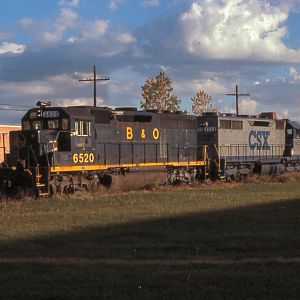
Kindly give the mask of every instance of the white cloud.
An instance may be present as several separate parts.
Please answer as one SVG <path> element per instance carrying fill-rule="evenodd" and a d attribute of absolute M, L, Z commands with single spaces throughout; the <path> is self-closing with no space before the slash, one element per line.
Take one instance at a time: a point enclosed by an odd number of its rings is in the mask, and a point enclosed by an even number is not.
<path fill-rule="evenodd" d="M 300 51 L 287 48 L 282 39 L 287 35 L 287 28 L 282 25 L 288 20 L 288 12 L 283 10 L 278 6 L 273 6 L 263 0 L 230 0 L 226 1 L 218 0 L 214 1 L 208 0 L 200 0 L 194 2 L 188 11 L 182 14 L 180 20 L 180 24 L 183 36 L 183 43 L 190 54 L 207 59 L 223 59 L 261 61 L 299 61 L 300 57 Z"/>
<path fill-rule="evenodd" d="M 72 37 L 68 38 L 67 42 L 68 40 L 68 43 L 72 44 L 79 40 L 79 38 L 77 37 Z"/>
<path fill-rule="evenodd" d="M 59 0 L 59 5 L 64 6 L 74 7 L 78 7 L 80 4 L 80 0 Z"/>
<path fill-rule="evenodd" d="M 123 33 L 118 33 L 116 36 L 117 41 L 123 44 L 127 44 L 134 43 L 136 42 L 136 38 L 134 38 L 131 34 L 126 32 L 121 32 Z"/>
<path fill-rule="evenodd" d="M 293 83 L 297 82 L 297 81 L 299 82 L 300 81 L 300 77 L 297 71 L 294 67 L 291 67 L 289 71 L 290 82 Z"/>
<path fill-rule="evenodd" d="M 256 110 L 257 106 L 257 102 L 255 100 L 249 99 L 244 99 L 240 101 L 239 105 L 239 109 L 241 114 L 247 114 L 252 115 L 257 113 Z"/>
<path fill-rule="evenodd" d="M 109 27 L 109 22 L 104 20 L 97 20 L 93 22 L 91 22 L 84 27 L 82 33 L 83 38 L 87 39 L 88 40 L 96 40 L 103 36 L 107 31 Z"/>
<path fill-rule="evenodd" d="M 73 10 L 68 8 L 64 8 L 66 9 L 62 9 L 59 16 L 57 20 L 56 26 L 58 31 L 64 31 L 68 29 L 72 29 L 77 27 L 78 14 Z"/>
<path fill-rule="evenodd" d="M 109 6 L 111 10 L 117 10 L 119 7 L 124 1 L 125 0 L 110 0 Z"/>
<path fill-rule="evenodd" d="M 23 98 L 28 98 L 33 100 L 42 97 L 52 97 L 57 94 L 60 90 L 64 89 L 68 90 L 75 89 L 79 89 L 80 87 L 77 80 L 66 74 L 60 74 L 62 75 L 50 76 L 45 78 L 45 80 L 35 80 L 27 82 L 19 82 L 17 85 L 13 82 L 0 82 L 0 89 L 4 98 L 12 98 L 17 97 L 21 94 Z"/>
<path fill-rule="evenodd" d="M 75 71 L 89 70 L 94 63 L 104 76 L 109 76 L 112 80 L 105 86 L 98 86 L 99 102 L 117 106 L 123 104 L 125 97 L 130 105 L 138 105 L 141 98 L 141 86 L 148 77 L 157 75 L 163 69 L 172 80 L 175 94 L 190 108 L 191 104 L 190 98 L 199 90 L 203 90 L 213 97 L 214 104 L 219 100 L 219 109 L 223 111 L 226 105 L 234 113 L 234 98 L 225 96 L 238 81 L 244 86 L 243 90 L 251 93 L 251 100 L 241 98 L 240 105 L 243 113 L 252 113 L 256 110 L 275 110 L 280 111 L 282 107 L 287 107 L 292 115 L 300 115 L 298 94 L 300 83 L 297 61 L 285 76 L 280 79 L 276 77 L 282 69 L 280 63 L 285 65 L 299 55 L 297 51 L 288 49 L 283 42 L 287 32 L 284 24 L 288 18 L 289 10 L 280 10 L 279 6 L 267 5 L 265 0 L 197 0 L 176 0 L 177 5 L 181 2 L 192 3 L 187 11 L 181 14 L 165 17 L 161 15 L 134 31 L 134 35 L 123 27 L 122 23 L 98 19 L 86 19 L 75 9 L 76 3 L 72 1 L 60 1 L 60 12 L 52 24 L 50 19 L 41 20 L 23 19 L 18 22 L 24 31 L 36 37 L 31 46 L 34 51 L 28 51 L 15 62 L 8 56 L 1 56 L 0 80 L 6 81 L 0 84 L 1 99 L 11 99 L 19 103 L 34 103 L 40 99 L 47 99 L 53 102 L 58 101 L 61 105 L 92 103 L 92 84 L 78 83 L 77 78 L 91 78 L 91 73 L 75 75 L 76 81 L 72 77 Z M 103 1 L 113 9 L 120 8 L 121 3 L 125 6 L 126 0 Z M 277 61 L 279 67 L 269 64 L 263 64 L 264 68 L 260 68 L 260 61 Z M 143 4 L 156 4 L 160 1 L 144 1 Z M 70 75 L 49 76 L 67 71 Z M 31 69 L 24 81 L 23 71 Z M 138 5 L 140 10 L 141 0 Z"/>
<path fill-rule="evenodd" d="M 43 31 L 38 33 L 39 40 L 43 43 L 46 44 L 54 44 L 59 42 L 63 37 L 65 32 L 70 29 L 74 29 L 78 27 L 78 15 L 75 11 L 70 8 L 64 8 L 62 9 L 61 9 L 60 13 L 54 25 L 55 29 L 55 30 L 51 32 L 49 31 Z M 20 21 L 22 26 L 22 22 L 24 27 L 24 20 L 23 18 L 23 23 L 21 19 Z M 26 18 L 25 20 L 25 26 L 26 24 Z"/>
<path fill-rule="evenodd" d="M 137 42 L 137 39 L 130 33 L 120 27 L 110 30 L 110 23 L 108 20 L 98 19 L 90 21 L 84 19 L 70 6 L 75 6 L 76 3 L 72 1 L 61 1 L 60 3 L 62 6 L 54 24 L 50 25 L 46 20 L 42 21 L 38 21 L 28 18 L 21 19 L 17 22 L 23 30 L 28 33 L 35 36 L 35 48 L 41 49 L 46 48 L 49 46 L 56 47 L 62 42 L 75 45 L 76 43 L 80 48 L 85 43 L 89 42 L 89 46 L 93 44 L 94 52 L 95 54 L 97 48 L 101 48 L 100 53 L 98 50 L 97 55 L 105 53 L 105 56 L 113 56 L 124 50 L 126 46 Z M 117 0 L 116 3 L 121 4 L 124 0 Z"/>
<path fill-rule="evenodd" d="M 160 5 L 160 0 L 145 0 L 141 2 L 141 5 L 145 7 L 156 7 Z"/>
<path fill-rule="evenodd" d="M 60 41 L 62 37 L 62 33 L 60 32 L 49 32 L 45 31 L 38 34 L 39 40 L 44 44 L 54 44 Z"/>
<path fill-rule="evenodd" d="M 64 99 L 59 99 L 56 101 L 56 105 L 59 106 L 65 106 L 63 107 L 70 106 L 80 106 L 87 105 L 91 104 L 91 99 L 89 98 L 66 98 Z M 99 99 L 97 96 L 97 104 L 99 105 L 103 103 L 103 99 Z"/>
<path fill-rule="evenodd" d="M 25 82 L 20 82 L 17 84 L 14 82 L 0 82 L 1 99 L 2 98 L 4 102 L 10 103 L 12 98 L 14 104 L 34 106 L 37 101 L 40 100 L 51 101 L 53 106 L 83 105 L 92 105 L 93 101 L 92 92 L 92 84 L 83 85 L 78 82 L 77 78 L 73 78 L 73 75 L 62 74 L 60 75 L 46 77 L 44 80 L 36 80 Z M 103 98 L 100 94 L 104 88 L 98 89 L 97 101 L 98 105 L 103 104 L 104 102 Z M 10 122 L 14 122 L 20 117 L 13 117 Z"/>
<path fill-rule="evenodd" d="M 39 81 L 29 82 L 24 82 L 20 83 L 17 85 L 13 82 L 0 83 L 0 87 L 1 91 L 4 98 L 9 98 L 7 99 L 18 97 L 19 95 L 23 95 L 23 97 L 29 97 L 33 98 L 36 96 L 45 95 L 49 95 L 54 92 L 54 89 L 47 84 L 47 83 Z"/>
<path fill-rule="evenodd" d="M 3 42 L 1 46 L 0 44 L 0 55 L 3 54 L 9 53 L 16 54 L 21 54 L 25 52 L 26 46 L 22 44 L 18 44 L 14 43 Z"/>
<path fill-rule="evenodd" d="M 175 80 L 173 85 L 174 87 L 174 91 L 180 95 L 185 96 L 190 98 L 196 95 L 196 93 L 203 90 L 204 91 L 210 96 L 214 99 L 219 95 L 225 95 L 227 91 L 227 90 L 226 86 L 222 85 L 220 81 L 216 78 L 211 78 L 213 79 L 191 80 L 185 80 L 183 79 Z"/>
<path fill-rule="evenodd" d="M 30 27 L 34 24 L 34 20 L 31 18 L 23 18 L 19 20 L 18 19 L 18 24 L 24 29 L 26 29 Z"/>

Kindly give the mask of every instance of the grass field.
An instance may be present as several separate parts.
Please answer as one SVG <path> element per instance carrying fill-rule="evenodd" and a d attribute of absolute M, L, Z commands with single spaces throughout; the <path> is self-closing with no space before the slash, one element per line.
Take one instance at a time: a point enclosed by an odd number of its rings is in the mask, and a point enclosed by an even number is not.
<path fill-rule="evenodd" d="M 201 185 L 191 188 L 167 188 L 157 191 L 108 195 L 97 193 L 86 195 L 74 195 L 70 198 L 44 199 L 22 202 L 4 202 L 0 204 L 0 299 L 211 299 L 300 299 L 300 182 L 289 181 L 284 183 L 261 183 L 241 185 Z"/>

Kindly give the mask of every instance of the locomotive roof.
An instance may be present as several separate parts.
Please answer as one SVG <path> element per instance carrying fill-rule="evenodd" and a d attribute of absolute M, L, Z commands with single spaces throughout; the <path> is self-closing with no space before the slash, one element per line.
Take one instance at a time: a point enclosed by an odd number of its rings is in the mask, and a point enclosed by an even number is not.
<path fill-rule="evenodd" d="M 70 116 L 75 117 L 88 117 L 93 118 L 91 111 L 105 111 L 117 114 L 123 114 L 123 113 L 131 115 L 132 114 L 136 114 L 151 115 L 151 113 L 125 108 L 124 109 L 120 108 L 112 109 L 114 108 L 104 107 L 84 106 L 71 106 L 67 107 L 63 107 L 63 108 Z"/>
<path fill-rule="evenodd" d="M 48 106 L 42 109 L 47 110 L 63 110 L 71 116 L 74 117 L 93 117 L 91 113 L 91 111 L 96 111 L 94 110 L 102 111 L 106 111 L 117 114 L 124 114 L 133 115 L 138 114 L 149 115 L 158 114 L 173 117 L 183 116 L 186 117 L 195 117 L 191 115 L 187 115 L 181 112 L 172 112 L 166 111 L 162 112 L 154 111 L 146 111 L 138 110 L 135 108 L 127 108 L 119 107 L 115 108 L 105 107 L 83 106 L 76 106 L 56 107 Z"/>
<path fill-rule="evenodd" d="M 160 112 L 155 110 L 151 111 L 146 111 L 138 110 L 132 107 L 121 107 L 117 108 L 103 107 L 99 107 L 80 105 L 82 106 L 68 106 L 64 107 L 60 106 L 48 106 L 36 107 L 29 109 L 23 117 L 25 119 L 29 117 L 31 112 L 36 111 L 40 109 L 43 111 L 58 111 L 63 112 L 69 115 L 70 117 L 75 118 L 94 119 L 93 111 L 105 111 L 117 115 L 138 115 L 151 116 L 155 115 L 164 116 L 164 118 L 178 118 L 178 117 L 186 119 L 195 118 L 195 116 L 191 115 L 184 114 L 183 112 L 172 112 L 168 111 Z"/>
<path fill-rule="evenodd" d="M 300 130 L 300 124 L 295 121 L 293 121 L 287 120 L 288 123 L 294 128 L 298 130 Z"/>
<path fill-rule="evenodd" d="M 264 117 L 262 117 L 259 115 L 237 115 L 233 113 L 207 113 L 209 114 L 204 114 L 203 117 L 213 117 L 221 119 L 238 120 L 242 121 L 245 120 L 253 120 L 270 122 L 271 121 L 280 120 L 280 119 Z M 202 117 L 201 115 L 200 118 Z"/>
<path fill-rule="evenodd" d="M 98 108 L 87 106 L 70 106 L 69 107 L 65 107 L 61 108 L 63 109 L 71 116 L 77 118 L 83 118 L 81 117 L 88 118 L 93 118 L 93 116 L 91 114 L 91 110 L 92 108 L 96 109 Z M 101 110 L 105 110 L 103 109 L 98 109 Z"/>

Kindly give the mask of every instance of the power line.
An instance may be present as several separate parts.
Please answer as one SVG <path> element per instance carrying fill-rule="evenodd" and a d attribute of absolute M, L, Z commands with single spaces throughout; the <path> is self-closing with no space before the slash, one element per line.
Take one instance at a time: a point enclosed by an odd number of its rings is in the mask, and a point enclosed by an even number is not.
<path fill-rule="evenodd" d="M 96 85 L 97 81 L 109 81 L 110 79 L 109 77 L 101 78 L 97 78 L 96 75 L 96 67 L 94 64 L 93 69 L 94 76 L 93 78 L 85 79 L 81 79 L 78 81 L 83 82 L 81 81 L 89 82 L 93 81 L 94 83 L 94 107 L 98 106 L 96 104 Z"/>
<path fill-rule="evenodd" d="M 239 93 L 238 85 L 236 85 L 236 92 L 232 94 L 227 94 L 225 95 L 231 96 L 235 96 L 236 98 L 236 114 L 238 117 L 239 113 L 239 101 L 238 103 L 239 96 L 250 96 L 250 94 L 245 94 Z"/>
<path fill-rule="evenodd" d="M 116 79 L 112 79 L 112 82 L 116 82 L 120 84 L 131 88 L 136 86 L 136 84 L 134 83 L 129 84 L 124 82 L 125 81 L 123 81 Z"/>

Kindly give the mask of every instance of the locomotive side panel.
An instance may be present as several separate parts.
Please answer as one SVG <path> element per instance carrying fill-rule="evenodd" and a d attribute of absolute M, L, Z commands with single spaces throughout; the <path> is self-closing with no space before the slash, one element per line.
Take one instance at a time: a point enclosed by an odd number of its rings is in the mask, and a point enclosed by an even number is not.
<path fill-rule="evenodd" d="M 285 144 L 285 126 L 286 122 L 282 120 L 266 119 L 236 116 L 217 115 L 216 113 L 208 113 L 197 118 L 198 128 L 198 145 L 209 145 L 210 156 L 214 157 L 219 156 L 227 160 L 236 161 L 250 161 L 270 159 L 277 159 L 283 155 Z"/>
<path fill-rule="evenodd" d="M 282 156 L 284 151 L 285 137 L 285 122 L 282 120 L 271 120 L 243 118 L 225 118 L 219 117 L 219 151 L 220 155 L 232 160 L 244 160 L 267 159 L 275 159 Z"/>
<path fill-rule="evenodd" d="M 160 141 L 160 157 L 165 160 L 176 162 L 182 162 L 197 161 L 197 140 L 196 123 L 196 119 L 193 117 L 182 115 L 170 115 L 166 114 L 161 116 L 161 129 L 162 133 Z"/>

